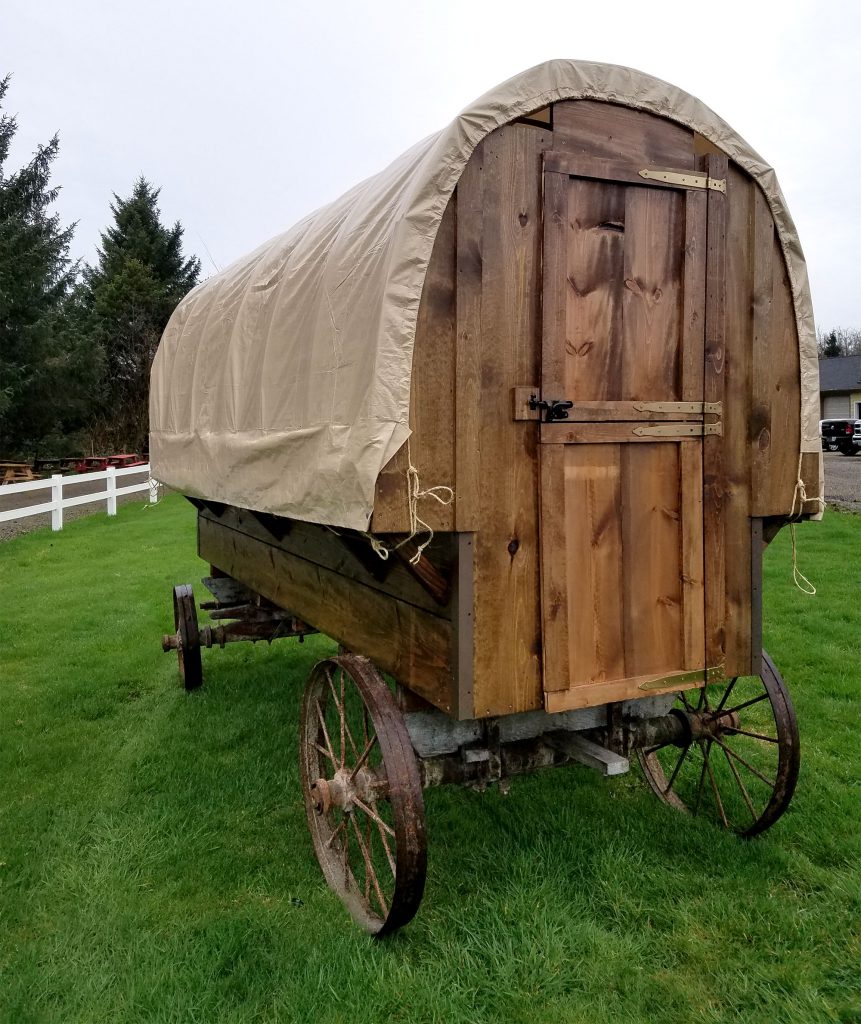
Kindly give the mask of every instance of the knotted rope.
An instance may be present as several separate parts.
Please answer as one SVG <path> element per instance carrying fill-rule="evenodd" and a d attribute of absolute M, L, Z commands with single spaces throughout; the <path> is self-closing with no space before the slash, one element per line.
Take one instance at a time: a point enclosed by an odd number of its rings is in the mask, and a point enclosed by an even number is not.
<path fill-rule="evenodd" d="M 809 500 L 815 500 L 819 505 L 820 512 L 824 510 L 826 504 L 823 497 L 819 496 L 814 499 L 809 499 L 806 493 L 806 489 L 802 477 L 802 457 L 800 453 L 797 477 L 790 514 L 790 530 L 792 554 L 793 581 L 798 589 L 808 595 L 813 596 L 817 593 L 817 589 L 798 568 L 797 559 L 796 524 L 793 520 L 796 515 L 796 503 L 798 503 L 798 516 L 802 514 L 805 503 Z"/>
<path fill-rule="evenodd" d="M 402 547 L 420 534 L 426 532 L 427 536 L 417 544 L 416 552 L 409 560 L 410 564 L 418 565 L 424 551 L 433 540 L 434 531 L 418 514 L 418 500 L 430 497 L 446 507 L 454 501 L 454 492 L 452 488 L 444 485 L 439 485 L 425 489 L 421 488 L 418 471 L 412 462 L 409 440 L 407 446 L 407 454 L 408 466 L 407 473 L 409 513 L 410 517 L 410 534 L 395 545 L 388 547 L 372 534 L 365 534 L 374 552 L 383 560 L 387 560 L 392 552 Z"/>

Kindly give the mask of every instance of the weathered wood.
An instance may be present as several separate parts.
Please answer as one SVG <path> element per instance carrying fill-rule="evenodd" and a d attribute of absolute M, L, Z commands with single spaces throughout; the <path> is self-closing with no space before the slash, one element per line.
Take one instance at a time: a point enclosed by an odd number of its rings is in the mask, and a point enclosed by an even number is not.
<path fill-rule="evenodd" d="M 559 444 L 582 443 L 596 444 L 630 442 L 654 443 L 659 440 L 678 441 L 703 436 L 704 423 L 701 419 L 690 422 L 675 421 L 585 422 L 541 423 L 541 444 Z M 661 433 L 649 433 L 652 427 L 659 429 Z"/>
<path fill-rule="evenodd" d="M 545 708 L 550 714 L 634 699 L 648 695 L 658 696 L 664 694 L 701 688 L 705 677 L 705 671 L 701 680 L 689 682 L 689 673 L 680 672 L 664 676 L 655 676 L 648 674 L 641 677 L 630 677 L 619 680 L 610 680 L 571 687 L 565 690 L 545 693 Z M 658 686 L 653 685 L 657 678 L 666 684 Z"/>
<path fill-rule="evenodd" d="M 620 160 L 629 164 L 633 155 L 644 160 L 642 166 L 695 169 L 693 133 L 687 128 L 646 112 L 608 103 L 588 100 L 555 103 L 553 110 L 553 147 L 599 159 Z"/>
<path fill-rule="evenodd" d="M 726 326 L 725 330 L 723 448 L 726 487 L 722 515 L 725 545 L 725 669 L 729 676 L 750 675 L 752 654 L 751 639 L 750 461 L 751 449 L 748 414 L 751 398 L 751 347 L 754 269 L 751 262 L 754 245 L 754 220 L 751 202 L 755 186 L 734 167 L 728 169 L 726 212 Z"/>
<path fill-rule="evenodd" d="M 457 567 L 453 578 L 452 607 L 452 662 L 456 684 L 456 709 L 452 713 L 459 719 L 469 719 L 475 717 L 474 684 L 474 627 L 475 617 L 474 566 L 475 536 L 471 533 L 460 533 L 456 535 L 457 554 Z"/>
<path fill-rule="evenodd" d="M 199 554 L 221 566 L 235 579 L 344 645 L 373 659 L 377 666 L 442 710 L 451 713 L 454 700 L 453 667 L 451 661 L 452 623 L 346 576 L 209 517 L 201 516 L 198 522 Z"/>
<path fill-rule="evenodd" d="M 429 592 L 426 586 L 400 558 L 393 556 L 384 561 L 372 549 L 367 539 L 348 531 L 333 531 L 322 525 L 284 519 L 289 528 L 278 541 L 250 511 L 230 506 L 225 508 L 218 521 L 253 538 L 315 563 L 367 586 L 436 615 L 449 615 L 449 601 L 441 605 L 437 595 Z M 450 535 L 438 534 L 425 553 L 448 588 L 455 565 L 455 556 Z M 201 511 L 198 519 L 215 518 L 207 511 Z"/>
<path fill-rule="evenodd" d="M 680 596 L 682 614 L 684 666 L 687 670 L 703 667 L 705 651 L 704 565 L 703 522 L 702 449 L 700 442 L 683 442 L 679 444 L 680 488 L 681 539 Z"/>
<path fill-rule="evenodd" d="M 483 166 L 485 145 L 479 144 L 470 159 L 457 185 L 456 273 L 455 462 L 456 466 L 455 527 L 458 531 L 476 531 L 480 522 L 479 497 L 480 451 L 479 422 L 481 413 L 482 299 Z"/>
<path fill-rule="evenodd" d="M 727 489 L 724 466 L 724 443 L 722 437 L 712 436 L 703 439 L 703 480 L 706 647 L 706 665 L 711 666 L 723 664 L 725 653 L 725 545 L 723 511 Z M 725 397 L 726 313 L 726 194 L 709 190 L 705 314 L 704 401 L 723 402 Z M 727 178 L 727 159 L 721 156 L 707 155 L 702 161 L 710 176 Z"/>
<path fill-rule="evenodd" d="M 422 488 L 444 485 L 455 487 L 455 361 L 456 339 L 455 286 L 455 199 L 447 207 L 438 230 L 424 283 L 416 327 L 411 380 L 409 452 L 420 475 Z M 370 530 L 376 534 L 410 531 L 407 450 L 405 445 L 384 468 L 378 479 Z M 427 499 L 420 502 L 419 515 L 435 531 L 451 531 L 454 527 L 454 506 Z"/>
<path fill-rule="evenodd" d="M 510 385 L 539 379 L 541 318 L 541 153 L 551 144 L 552 134 L 517 124 L 498 130 L 484 142 L 483 165 L 482 279 L 479 420 L 480 471 L 478 476 L 480 523 L 475 540 L 475 709 L 478 716 L 524 711 L 541 706 L 539 582 L 537 425 L 511 420 Z"/>

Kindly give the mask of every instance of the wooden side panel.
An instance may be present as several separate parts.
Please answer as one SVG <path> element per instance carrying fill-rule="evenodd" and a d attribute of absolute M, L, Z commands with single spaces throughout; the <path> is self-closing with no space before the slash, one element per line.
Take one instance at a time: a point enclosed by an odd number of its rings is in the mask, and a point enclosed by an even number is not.
<path fill-rule="evenodd" d="M 424 285 L 418 317 L 412 368 L 410 420 L 413 433 L 409 441 L 413 464 L 419 471 L 422 489 L 439 485 L 455 487 L 455 352 L 456 348 L 455 273 L 455 241 L 456 199 L 452 199 L 445 211 L 435 242 Z M 373 533 L 410 532 L 407 478 L 407 453 L 405 447 L 391 459 L 378 478 L 371 528 Z M 454 504 L 444 505 L 432 499 L 424 499 L 418 511 L 422 519 L 436 531 L 454 530 Z"/>
<path fill-rule="evenodd" d="M 341 643 L 373 659 L 377 665 L 442 710 L 449 712 L 455 704 L 452 675 L 452 627 L 449 621 L 362 584 L 349 577 L 208 518 L 199 517 L 199 555 L 280 606 L 291 611 Z"/>
<path fill-rule="evenodd" d="M 537 423 L 512 420 L 511 386 L 538 383 L 540 366 L 541 296 L 542 151 L 551 145 L 552 133 L 517 123 L 497 131 L 485 141 L 482 165 L 482 202 L 479 426 L 480 469 L 478 475 L 480 525 L 476 535 L 475 590 L 475 712 L 479 716 L 528 710 L 542 706 L 540 652 Z"/>
<path fill-rule="evenodd" d="M 768 322 L 761 324 L 763 344 L 755 346 L 753 354 L 754 408 L 757 414 L 758 436 L 761 451 L 754 465 L 754 478 L 752 482 L 753 516 L 788 514 L 791 508 L 798 472 L 798 454 L 800 434 L 799 401 L 799 358 L 797 344 L 797 331 L 791 300 L 791 293 L 782 252 L 772 228 L 770 257 L 764 265 L 760 287 L 764 292 L 768 286 L 765 267 L 771 270 L 771 302 Z M 763 223 L 760 247 L 764 258 L 768 245 L 768 227 Z"/>

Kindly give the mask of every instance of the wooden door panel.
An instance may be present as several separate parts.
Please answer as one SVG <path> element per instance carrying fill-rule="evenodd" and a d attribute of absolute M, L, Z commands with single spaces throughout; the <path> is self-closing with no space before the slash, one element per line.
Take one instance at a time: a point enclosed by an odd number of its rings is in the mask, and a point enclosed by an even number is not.
<path fill-rule="evenodd" d="M 636 677 L 659 677 L 702 667 L 704 618 L 701 527 L 702 480 L 698 441 L 640 444 L 572 444 L 563 447 L 564 506 L 568 511 L 565 544 L 565 606 L 567 613 L 567 650 L 562 653 L 568 669 L 560 671 L 566 685 L 552 689 L 579 688 Z M 694 532 L 686 530 L 689 517 L 693 519 Z"/>
<path fill-rule="evenodd" d="M 718 408 L 705 411 L 703 401 L 721 401 L 716 388 L 707 388 L 706 346 L 707 296 L 711 296 L 708 227 L 712 196 L 682 188 L 648 187 L 632 169 L 610 181 L 577 172 L 577 165 L 556 154 L 548 160 L 545 181 L 544 340 L 542 354 L 542 399 L 573 402 L 567 419 L 546 421 L 540 427 L 542 550 L 541 566 L 545 705 L 551 712 L 702 684 L 707 668 L 704 500 L 704 432 Z M 721 442 L 708 431 L 713 452 Z"/>
<path fill-rule="evenodd" d="M 684 276 L 687 197 L 682 192 L 569 177 L 567 195 L 566 329 L 562 385 L 566 397 L 575 401 L 670 400 L 681 396 L 680 358 L 682 352 Z"/>

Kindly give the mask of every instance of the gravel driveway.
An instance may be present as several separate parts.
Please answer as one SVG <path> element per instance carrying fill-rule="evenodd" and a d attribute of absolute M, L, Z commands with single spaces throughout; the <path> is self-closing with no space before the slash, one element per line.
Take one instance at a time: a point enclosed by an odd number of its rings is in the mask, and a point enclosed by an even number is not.
<path fill-rule="evenodd" d="M 825 496 L 828 503 L 856 511 L 861 511 L 861 454 L 854 456 L 844 456 L 838 453 L 824 453 Z"/>

